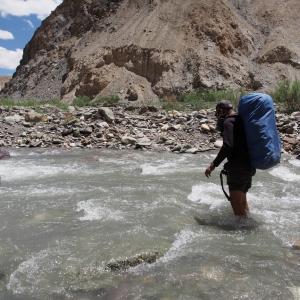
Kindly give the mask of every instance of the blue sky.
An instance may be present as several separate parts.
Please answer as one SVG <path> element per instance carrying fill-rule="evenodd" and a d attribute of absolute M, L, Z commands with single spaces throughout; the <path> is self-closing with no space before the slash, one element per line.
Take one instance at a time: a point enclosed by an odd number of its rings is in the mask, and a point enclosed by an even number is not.
<path fill-rule="evenodd" d="M 0 0 L 0 75 L 12 75 L 19 62 L 22 57 L 23 49 L 32 37 L 35 31 L 40 25 L 42 20 L 48 16 L 63 0 Z"/>

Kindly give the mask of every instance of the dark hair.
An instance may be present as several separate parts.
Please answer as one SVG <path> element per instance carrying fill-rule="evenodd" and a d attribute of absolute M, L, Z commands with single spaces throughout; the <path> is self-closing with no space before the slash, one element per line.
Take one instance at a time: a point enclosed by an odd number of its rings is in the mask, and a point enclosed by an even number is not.
<path fill-rule="evenodd" d="M 230 101 L 226 100 L 222 100 L 218 102 L 216 106 L 216 110 L 221 109 L 233 109 L 233 106 Z"/>

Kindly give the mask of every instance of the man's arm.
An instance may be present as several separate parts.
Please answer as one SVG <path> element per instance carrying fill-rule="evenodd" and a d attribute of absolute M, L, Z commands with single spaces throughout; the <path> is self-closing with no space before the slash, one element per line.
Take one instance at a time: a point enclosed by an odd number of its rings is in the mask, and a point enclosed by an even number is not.
<path fill-rule="evenodd" d="M 232 151 L 233 147 L 233 127 L 234 127 L 232 122 L 228 120 L 225 120 L 224 124 L 223 139 L 223 145 L 218 153 L 216 158 L 215 159 L 206 170 L 205 173 L 206 176 L 209 177 L 214 169 L 220 165 L 225 158 L 229 157 Z"/>

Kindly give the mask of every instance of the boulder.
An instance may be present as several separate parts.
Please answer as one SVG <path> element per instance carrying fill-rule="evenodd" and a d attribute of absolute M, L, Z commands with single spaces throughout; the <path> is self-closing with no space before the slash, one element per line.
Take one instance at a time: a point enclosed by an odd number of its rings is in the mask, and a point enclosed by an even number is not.
<path fill-rule="evenodd" d="M 180 130 L 181 128 L 181 124 L 177 124 L 175 125 L 174 126 L 173 124 L 172 129 L 176 130 Z"/>
<path fill-rule="evenodd" d="M 131 257 L 127 257 L 123 259 L 119 259 L 110 261 L 106 266 L 105 268 L 106 270 L 115 271 L 123 271 L 128 269 L 128 268 L 137 266 L 144 263 L 151 264 L 155 262 L 158 258 L 160 253 L 156 252 L 152 252 L 154 253 L 144 253 Z"/>
<path fill-rule="evenodd" d="M 17 114 L 13 114 L 15 115 L 8 116 L 4 118 L 5 122 L 9 124 L 12 124 L 17 123 L 24 120 L 25 119 L 21 116 Z"/>
<path fill-rule="evenodd" d="M 77 110 L 76 109 L 74 106 L 68 106 L 67 110 L 68 108 L 68 112 L 73 113 Z"/>
<path fill-rule="evenodd" d="M 168 131 L 170 128 L 171 127 L 167 124 L 166 124 L 162 126 L 161 129 L 163 131 Z"/>
<path fill-rule="evenodd" d="M 295 119 L 296 121 L 300 122 L 300 111 L 295 111 L 297 112 L 293 112 L 291 115 L 291 117 Z"/>
<path fill-rule="evenodd" d="M 203 132 L 210 132 L 211 129 L 210 129 L 209 125 L 206 124 L 202 124 L 200 127 Z"/>
<path fill-rule="evenodd" d="M 110 108 L 106 107 L 102 107 L 98 109 L 98 113 L 106 122 L 110 123 L 114 122 L 115 118 L 113 111 Z"/>
<path fill-rule="evenodd" d="M 146 147 L 151 145 L 152 143 L 150 139 L 146 137 L 142 137 L 144 138 L 140 138 L 136 141 L 136 145 L 140 146 L 141 147 Z"/>
<path fill-rule="evenodd" d="M 25 121 L 28 122 L 34 123 L 43 122 L 47 121 L 47 116 L 45 116 L 36 112 L 32 111 L 25 114 Z"/>
<path fill-rule="evenodd" d="M 135 145 L 137 142 L 138 141 L 134 138 L 130 136 L 126 136 L 126 135 L 122 137 L 121 140 L 122 144 L 126 145 L 130 144 L 131 145 Z"/>
<path fill-rule="evenodd" d="M 79 130 L 81 134 L 85 135 L 89 135 L 92 134 L 93 130 L 92 127 L 86 127 L 84 128 L 83 128 Z"/>
<path fill-rule="evenodd" d="M 106 122 L 100 122 L 96 124 L 101 128 L 109 128 L 109 124 Z"/>
<path fill-rule="evenodd" d="M 71 128 L 69 129 L 64 129 L 62 132 L 62 136 L 67 136 L 73 133 L 73 129 Z"/>
<path fill-rule="evenodd" d="M 214 144 L 215 147 L 217 148 L 221 148 L 223 144 L 223 141 L 221 140 L 217 140 Z"/>
<path fill-rule="evenodd" d="M 36 141 L 31 141 L 29 147 L 40 147 L 42 145 L 42 141 L 40 140 L 34 140 Z"/>

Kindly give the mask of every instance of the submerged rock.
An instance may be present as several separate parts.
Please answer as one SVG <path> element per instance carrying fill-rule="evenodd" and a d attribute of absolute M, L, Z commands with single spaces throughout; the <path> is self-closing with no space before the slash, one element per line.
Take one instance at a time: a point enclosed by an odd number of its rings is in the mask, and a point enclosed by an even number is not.
<path fill-rule="evenodd" d="M 128 268 L 137 266 L 144 263 L 151 264 L 155 262 L 158 258 L 160 253 L 156 252 L 152 252 L 154 253 L 145 253 L 139 254 L 135 256 L 123 259 L 117 260 L 113 260 L 106 265 L 105 269 L 107 270 L 114 271 L 118 271 L 127 270 Z"/>
<path fill-rule="evenodd" d="M 292 249 L 299 250 L 300 250 L 300 240 L 298 240 L 294 242 L 292 247 L 294 248 Z"/>

